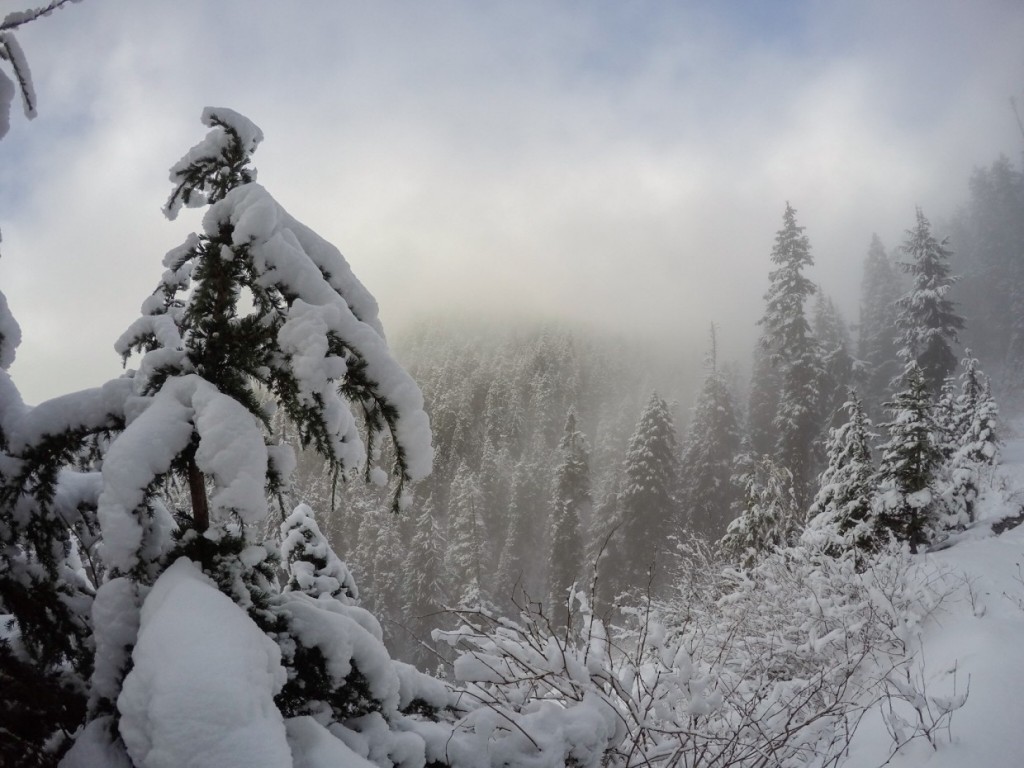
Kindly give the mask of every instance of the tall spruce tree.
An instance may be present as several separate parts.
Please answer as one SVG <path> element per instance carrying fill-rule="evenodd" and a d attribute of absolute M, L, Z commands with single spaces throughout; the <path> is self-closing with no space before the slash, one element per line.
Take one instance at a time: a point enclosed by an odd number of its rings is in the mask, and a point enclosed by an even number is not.
<path fill-rule="evenodd" d="M 617 501 L 617 522 L 609 543 L 608 568 L 602 572 L 602 578 L 608 577 L 606 586 L 615 591 L 652 588 L 655 592 L 668 582 L 670 553 L 669 537 L 680 530 L 677 492 L 679 465 L 677 438 L 667 403 L 654 392 L 643 411 L 628 446 L 623 471 L 623 485 Z"/>
<path fill-rule="evenodd" d="M 448 546 L 445 558 L 446 579 L 451 583 L 450 592 L 457 602 L 471 604 L 484 598 L 484 589 L 488 586 L 484 566 L 484 548 L 487 537 L 483 519 L 483 495 L 474 472 L 462 460 L 456 472 L 450 494 L 447 527 Z"/>
<path fill-rule="evenodd" d="M 902 369 L 894 332 L 898 310 L 897 302 L 902 294 L 900 275 L 893 267 L 878 236 L 874 234 L 864 263 L 863 272 L 857 345 L 857 355 L 861 368 L 857 378 L 862 382 L 866 412 L 874 416 L 882 415 L 882 403 L 887 400 L 891 383 L 899 376 Z"/>
<path fill-rule="evenodd" d="M 897 301 L 898 313 L 897 319 L 899 354 L 905 365 L 915 364 L 920 368 L 929 391 L 934 396 L 938 394 L 946 377 L 954 370 L 957 360 L 951 345 L 957 341 L 958 331 L 964 327 L 963 318 L 956 312 L 954 303 L 946 297 L 957 278 L 950 274 L 948 238 L 940 241 L 932 235 L 930 224 L 918 207 L 915 227 L 909 230 L 901 249 L 906 261 L 899 262 L 899 267 L 911 276 L 913 286 Z"/>
<path fill-rule="evenodd" d="M 413 532 L 404 563 L 403 571 L 405 576 L 404 607 L 405 619 L 417 642 L 429 638 L 432 630 L 440 627 L 440 612 L 447 604 L 444 581 L 444 559 L 445 544 L 442 531 L 434 513 L 432 498 L 427 498 L 423 503 L 414 521 Z M 422 668 L 436 662 L 436 656 L 421 644 L 416 642 L 410 656 L 412 661 Z"/>
<path fill-rule="evenodd" d="M 582 521 L 590 518 L 589 508 L 591 501 L 589 454 L 584 436 L 577 428 L 575 410 L 569 410 L 559 448 L 560 461 L 555 471 L 554 482 L 554 495 L 549 532 L 548 581 L 548 605 L 549 615 L 556 626 L 564 626 L 568 619 L 569 592 L 584 574 Z"/>
<path fill-rule="evenodd" d="M 776 432 L 775 453 L 779 462 L 791 472 L 798 505 L 803 506 L 809 493 L 814 469 L 813 444 L 819 432 L 820 394 L 816 388 L 821 379 L 821 369 L 814 341 L 806 315 L 806 301 L 815 292 L 815 286 L 802 272 L 813 264 L 809 242 L 802 227 L 797 224 L 795 210 L 787 203 L 783 218 L 783 227 L 777 232 L 770 259 L 776 268 L 770 271 L 765 313 L 759 323 L 764 329 L 762 338 L 772 363 L 778 371 L 780 382 L 778 404 L 773 423 Z"/>
<path fill-rule="evenodd" d="M 878 546 L 877 533 L 872 511 L 872 501 L 875 491 L 875 471 L 871 457 L 872 424 L 855 392 L 851 390 L 844 408 L 847 418 L 841 426 L 831 429 L 826 446 L 828 465 L 819 478 L 819 488 L 809 512 L 809 523 L 802 536 L 803 541 L 834 555 L 855 549 L 866 552 L 874 551 Z"/>
<path fill-rule="evenodd" d="M 881 535 L 889 534 L 895 539 L 907 542 L 915 553 L 931 540 L 938 522 L 938 497 L 935 486 L 936 474 L 944 458 L 935 438 L 938 429 L 933 416 L 933 406 L 928 384 L 920 367 L 912 362 L 903 378 L 903 387 L 886 406 L 892 419 L 881 426 L 888 430 L 889 440 L 880 447 L 881 459 L 876 478 L 875 515 Z"/>
<path fill-rule="evenodd" d="M 680 505 L 682 514 L 692 530 L 713 539 L 721 538 L 731 518 L 731 509 L 736 496 L 731 480 L 733 462 L 740 447 L 741 435 L 733 396 L 725 376 L 718 366 L 716 329 L 713 324 L 710 333 L 710 343 L 705 362 L 707 373 L 695 405 L 687 438 L 683 448 L 680 475 Z"/>
<path fill-rule="evenodd" d="M 825 294 L 819 286 L 813 312 L 813 335 L 819 349 L 820 371 L 821 377 L 817 388 L 820 394 L 819 410 L 819 424 L 825 430 L 844 422 L 843 412 L 854 373 L 854 360 L 851 353 L 851 341 L 845 321 L 831 298 Z"/>

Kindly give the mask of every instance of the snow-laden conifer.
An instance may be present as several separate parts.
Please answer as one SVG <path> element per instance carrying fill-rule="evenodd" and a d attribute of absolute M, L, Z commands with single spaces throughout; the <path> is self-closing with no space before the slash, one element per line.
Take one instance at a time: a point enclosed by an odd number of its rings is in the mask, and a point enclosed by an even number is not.
<path fill-rule="evenodd" d="M 900 274 L 895 270 L 878 235 L 873 235 L 863 269 L 856 355 L 859 361 L 858 380 L 862 382 L 866 412 L 873 416 L 880 414 L 883 401 L 887 400 L 891 382 L 897 378 L 902 368 L 895 339 L 897 308 L 896 303 L 902 294 Z"/>
<path fill-rule="evenodd" d="M 445 566 L 449 581 L 460 588 L 459 593 L 452 593 L 457 602 L 471 604 L 481 599 L 489 573 L 484 571 L 483 550 L 487 534 L 483 524 L 483 497 L 475 474 L 463 460 L 459 466 L 452 484 L 449 502 L 447 534 L 448 547 L 445 558 Z"/>
<path fill-rule="evenodd" d="M 848 418 L 844 424 L 830 430 L 826 448 L 828 465 L 819 478 L 819 488 L 809 512 L 809 522 L 801 537 L 803 542 L 835 556 L 853 549 L 868 552 L 878 549 L 877 533 L 872 512 L 872 500 L 875 490 L 875 471 L 871 457 L 870 441 L 873 437 L 871 420 L 866 416 L 861 399 L 851 390 L 844 408 Z"/>
<path fill-rule="evenodd" d="M 912 278 L 912 287 L 897 302 L 898 312 L 897 319 L 899 354 L 905 365 L 915 364 L 920 368 L 929 391 L 934 395 L 938 393 L 944 380 L 956 367 L 956 358 L 951 345 L 957 341 L 958 331 L 964 327 L 964 321 L 947 295 L 957 278 L 950 274 L 948 239 L 938 240 L 932 235 L 930 224 L 918 207 L 915 227 L 906 231 L 907 236 L 900 249 L 906 260 L 897 265 Z"/>
<path fill-rule="evenodd" d="M 666 583 L 669 570 L 669 536 L 679 531 L 678 484 L 679 460 L 677 439 L 668 406 L 658 394 L 654 392 L 643 411 L 629 443 L 623 469 L 623 484 L 617 499 L 616 512 L 617 517 L 609 543 L 606 565 L 602 564 L 600 576 L 607 589 L 620 591 L 652 588 L 656 589 Z"/>
<path fill-rule="evenodd" d="M 734 399 L 727 380 L 718 365 L 716 334 L 712 325 L 710 346 L 706 360 L 707 372 L 695 405 L 687 437 L 683 446 L 680 474 L 680 504 L 683 515 L 693 530 L 715 540 L 722 535 L 730 519 L 731 508 L 736 496 L 730 480 L 733 462 L 740 446 L 740 432 Z"/>
<path fill-rule="evenodd" d="M 585 438 L 577 428 L 575 411 L 571 409 L 566 419 L 558 454 L 560 460 L 554 475 L 554 495 L 548 539 L 549 544 L 548 567 L 548 614 L 558 626 L 566 623 L 571 589 L 582 577 L 584 568 L 583 551 L 582 520 L 588 520 L 591 501 L 589 454 Z"/>
<path fill-rule="evenodd" d="M 851 354 L 851 343 L 845 321 L 831 297 L 825 295 L 819 286 L 813 312 L 813 335 L 819 350 L 820 378 L 817 387 L 820 394 L 819 412 L 819 423 L 823 431 L 842 423 L 848 390 L 854 375 L 854 360 Z"/>
<path fill-rule="evenodd" d="M 976 516 L 976 504 L 987 469 L 999 463 L 998 407 L 991 393 L 988 380 L 980 370 L 970 350 L 966 350 L 966 355 L 962 362 L 963 371 L 960 376 L 960 390 L 947 406 L 948 416 L 943 430 L 945 463 L 942 468 L 944 515 L 943 526 L 948 528 L 961 527 L 974 521 Z"/>
<path fill-rule="evenodd" d="M 435 515 L 432 499 L 428 497 L 422 504 L 413 521 L 413 532 L 404 561 L 402 572 L 404 579 L 404 615 L 415 640 L 424 641 L 430 638 L 432 630 L 440 627 L 440 611 L 448 605 L 444 577 L 444 562 L 445 542 L 440 524 Z M 422 668 L 436 662 L 436 657 L 417 643 L 411 654 L 413 660 Z"/>
<path fill-rule="evenodd" d="M 803 271 L 813 264 L 809 241 L 802 226 L 797 225 L 795 210 L 787 203 L 783 219 L 783 226 L 776 234 L 770 260 L 776 266 L 770 273 L 765 312 L 759 323 L 764 328 L 762 342 L 767 348 L 771 362 L 777 368 L 780 382 L 778 404 L 773 421 L 776 432 L 775 453 L 779 461 L 791 474 L 798 503 L 802 504 L 809 491 L 813 468 L 812 447 L 820 428 L 820 394 L 817 389 L 821 376 L 818 354 L 806 315 L 806 301 L 815 292 L 815 286 Z"/>
<path fill-rule="evenodd" d="M 790 543 L 803 523 L 803 516 L 795 494 L 792 475 L 788 469 L 776 463 L 769 456 L 754 456 L 743 462 L 744 468 L 737 480 L 742 484 L 743 496 L 740 505 L 742 512 L 729 525 L 718 546 L 731 558 L 749 569 L 765 553 Z"/>
<path fill-rule="evenodd" d="M 271 430 L 271 404 L 285 410 L 304 442 L 319 451 L 334 471 L 351 475 L 364 466 L 368 476 L 378 477 L 379 439 L 388 433 L 393 445 L 396 505 L 406 482 L 426 475 L 431 465 L 430 431 L 419 389 L 388 352 L 372 298 L 336 249 L 292 217 L 257 183 L 249 161 L 263 135 L 253 123 L 229 109 L 206 109 L 202 117 L 211 132 L 172 168 L 173 192 L 166 211 L 172 217 L 182 205 L 208 205 L 202 231 L 166 255 L 162 280 L 116 348 L 126 359 L 138 352 L 138 368 L 116 384 L 132 396 L 124 397 L 123 424 L 104 451 L 97 506 L 104 570 L 92 608 L 95 660 L 90 689 L 89 722 L 68 756 L 68 767 L 86 765 L 98 752 L 137 764 L 213 765 L 220 759 L 202 734 L 214 710 L 221 718 L 217 744 L 245 743 L 246 754 L 271 757 L 302 752 L 285 723 L 316 714 L 322 726 L 376 714 L 381 724 L 380 744 L 393 740 L 389 724 L 399 717 L 399 672 L 385 650 L 379 623 L 352 602 L 356 590 L 346 569 L 324 540 L 308 507 L 301 507 L 285 520 L 283 551 L 290 567 L 288 588 L 277 583 L 278 542 L 261 540 L 270 495 L 287 488 L 295 454 Z M 208 661 L 229 658 L 236 643 L 268 674 L 237 678 Z M 170 478 L 189 488 L 184 504 L 175 509 L 161 491 Z"/>
<path fill-rule="evenodd" d="M 107 435 L 123 426 L 131 384 L 127 379 L 48 400 L 35 407 L 26 406 L 8 372 L 21 338 L 21 330 L 0 293 L 0 628 L 0 687 L 5 693 L 0 704 L 4 735 L 0 740 L 0 764 L 53 765 L 66 749 L 86 710 L 88 681 L 94 668 L 94 646 L 91 630 L 95 586 L 105 573 L 98 546 L 100 528 L 96 510 L 102 485 L 96 462 Z"/>
<path fill-rule="evenodd" d="M 881 426 L 888 431 L 889 440 L 880 447 L 881 459 L 876 477 L 877 493 L 874 503 L 874 512 L 881 535 L 890 535 L 900 541 L 908 542 L 912 551 L 916 552 L 930 541 L 938 521 L 937 495 L 935 486 L 936 474 L 942 462 L 942 454 L 935 437 L 938 429 L 933 416 L 933 406 L 927 381 L 921 368 L 912 362 L 903 378 L 903 387 L 886 406 L 892 419 Z"/>

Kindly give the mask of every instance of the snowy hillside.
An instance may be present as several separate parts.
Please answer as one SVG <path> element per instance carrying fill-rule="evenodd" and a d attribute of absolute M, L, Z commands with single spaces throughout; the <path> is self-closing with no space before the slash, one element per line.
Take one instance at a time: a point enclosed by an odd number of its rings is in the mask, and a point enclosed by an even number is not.
<path fill-rule="evenodd" d="M 978 524 L 956 538 L 949 548 L 918 557 L 948 574 L 957 588 L 942 604 L 936 616 L 922 628 L 914 675 L 923 675 L 928 695 L 944 698 L 970 690 L 963 707 L 954 712 L 947 727 L 936 730 L 937 749 L 921 738 L 902 748 L 889 764 L 903 768 L 925 765 L 940 768 L 963 768 L 967 766 L 1010 768 L 1024 764 L 1024 697 L 1024 661 L 1021 657 L 1021 640 L 1024 636 L 1024 525 L 993 536 L 991 525 L 997 519 L 1018 514 L 1024 501 L 1024 439 L 1016 438 L 1006 442 L 994 487 L 985 495 Z M 887 761 L 892 743 L 879 708 L 866 715 L 852 744 L 849 768 L 873 768 Z"/>

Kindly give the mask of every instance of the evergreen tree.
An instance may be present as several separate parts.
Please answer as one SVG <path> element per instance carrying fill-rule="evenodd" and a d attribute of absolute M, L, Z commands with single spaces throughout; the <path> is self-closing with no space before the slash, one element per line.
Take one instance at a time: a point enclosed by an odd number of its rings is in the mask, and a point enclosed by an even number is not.
<path fill-rule="evenodd" d="M 872 425 L 865 412 L 862 402 L 851 389 L 845 408 L 847 419 L 841 426 L 831 429 L 826 447 L 828 466 L 819 478 L 819 490 L 809 511 L 809 523 L 802 536 L 803 541 L 834 555 L 851 550 L 872 551 L 878 547 L 876 528 L 872 513 L 875 473 L 871 458 L 870 442 Z"/>
<path fill-rule="evenodd" d="M 0 763 L 6 765 L 55 766 L 86 714 L 88 683 L 93 671 L 92 612 L 95 584 L 103 576 L 103 563 L 97 556 L 99 476 L 95 463 L 98 448 L 109 433 L 123 427 L 125 402 L 131 391 L 129 382 L 111 382 L 99 389 L 77 393 L 30 407 L 25 405 L 9 373 L 22 333 L 0 292 L 0 615 L 0 690 Z"/>
<path fill-rule="evenodd" d="M 825 295 L 819 286 L 813 314 L 813 334 L 819 350 L 821 378 L 817 387 L 820 394 L 820 409 L 819 422 L 825 429 L 843 422 L 842 412 L 847 401 L 847 395 L 854 373 L 854 361 L 850 352 L 851 343 L 846 324 L 831 298 Z"/>
<path fill-rule="evenodd" d="M 769 454 L 774 452 L 777 439 L 777 432 L 774 424 L 778 411 L 781 384 L 779 372 L 772 359 L 766 338 L 762 336 L 754 350 L 747 410 L 747 430 L 749 437 L 751 452 L 758 454 Z"/>
<path fill-rule="evenodd" d="M 679 530 L 677 491 L 679 460 L 676 434 L 667 405 L 655 392 L 651 397 L 640 418 L 629 444 L 623 470 L 623 486 L 618 498 L 616 527 L 609 543 L 608 568 L 601 576 L 609 575 L 607 587 L 619 591 L 650 588 L 656 591 L 667 582 L 669 547 L 668 537 Z"/>
<path fill-rule="evenodd" d="M 712 324 L 710 346 L 706 360 L 707 374 L 695 405 L 687 439 L 682 452 L 680 490 L 680 507 L 692 530 L 717 540 L 724 533 L 735 497 L 734 488 L 730 480 L 734 459 L 740 447 L 740 431 L 732 393 L 724 375 L 717 365 L 717 345 L 715 329 Z"/>
<path fill-rule="evenodd" d="M 415 518 L 413 533 L 404 562 L 403 572 L 405 577 L 404 614 L 415 639 L 422 641 L 430 638 L 431 631 L 440 627 L 439 613 L 447 604 L 444 586 L 444 541 L 442 531 L 433 511 L 432 499 L 428 498 L 423 502 L 420 512 Z M 436 656 L 417 642 L 411 656 L 412 661 L 422 668 L 436 661 Z"/>
<path fill-rule="evenodd" d="M 175 187 L 166 210 L 172 218 L 181 206 L 209 204 L 202 235 L 193 235 L 164 258 L 164 277 L 116 348 L 125 356 L 140 353 L 139 370 L 111 385 L 105 402 L 88 395 L 62 405 L 94 423 L 102 416 L 113 433 L 104 444 L 96 516 L 102 541 L 102 570 L 92 607 L 94 663 L 90 680 L 88 721 L 68 756 L 71 766 L 91 761 L 145 764 L 154 745 L 174 751 L 169 763 L 209 764 L 217 758 L 208 749 L 224 742 L 271 761 L 291 759 L 283 719 L 318 713 L 319 722 L 341 728 L 354 717 L 378 711 L 387 720 L 398 717 L 397 703 L 384 692 L 398 681 L 380 641 L 380 628 L 353 604 L 344 571 L 316 534 L 308 508 L 285 524 L 291 587 L 282 590 L 277 583 L 277 543 L 258 538 L 269 511 L 266 499 L 286 489 L 295 454 L 273 433 L 265 396 L 286 412 L 304 442 L 319 451 L 336 471 L 352 476 L 364 462 L 369 476 L 387 476 L 376 464 L 382 434 L 391 435 L 397 480 L 393 504 L 400 505 L 404 484 L 430 472 L 430 433 L 419 390 L 386 348 L 374 301 L 337 250 L 295 220 L 258 184 L 248 161 L 263 135 L 253 123 L 228 109 L 207 109 L 202 116 L 211 133 L 171 169 Z M 267 667 L 262 675 L 205 679 L 198 658 L 236 659 Z M 181 507 L 161 491 L 171 478 L 189 490 Z M 124 424 L 110 423 L 108 404 L 120 400 Z M 209 741 L 209 710 L 218 710 L 217 742 Z M 148 708 L 156 705 L 176 712 L 173 724 Z M 325 645 L 318 637 L 345 637 L 345 641 Z M 256 709 L 242 716 L 237 701 Z M 352 409 L 365 416 L 361 431 Z M 252 306 L 239 305 L 244 292 Z"/>
<path fill-rule="evenodd" d="M 498 564 L 492 593 L 496 601 L 508 608 L 525 607 L 528 602 L 543 602 L 547 597 L 546 582 L 548 542 L 544 539 L 548 533 L 550 509 L 550 476 L 547 467 L 525 456 L 517 465 L 513 484 L 508 526 Z"/>
<path fill-rule="evenodd" d="M 894 269 L 878 236 L 873 235 L 864 266 L 861 291 L 860 318 L 857 347 L 857 356 L 862 367 L 858 377 L 864 387 L 864 403 L 869 414 L 878 416 L 881 412 L 881 404 L 887 399 L 891 382 L 898 377 L 902 368 L 895 339 L 897 303 L 902 293 L 900 275 Z"/>
<path fill-rule="evenodd" d="M 887 405 L 892 420 L 882 426 L 888 430 L 889 440 L 880 448 L 882 455 L 876 479 L 878 491 L 874 506 L 880 534 L 887 533 L 898 540 L 908 542 L 915 553 L 930 541 L 937 523 L 938 514 L 935 487 L 936 474 L 942 462 L 941 451 L 935 440 L 937 429 L 933 416 L 930 392 L 923 371 L 912 362 L 904 377 L 903 387 Z"/>
<path fill-rule="evenodd" d="M 741 513 L 730 524 L 719 545 L 722 550 L 746 568 L 750 568 L 763 553 L 790 543 L 802 522 L 802 517 L 794 489 L 792 476 L 788 469 L 777 464 L 768 456 L 753 457 L 744 453 L 737 481 L 742 484 L 743 496 L 740 505 Z"/>
<path fill-rule="evenodd" d="M 820 395 L 817 389 L 821 374 L 816 348 L 805 313 L 805 303 L 815 290 L 813 283 L 803 274 L 803 270 L 813 264 L 808 240 L 801 226 L 796 224 L 796 211 L 787 203 L 782 228 L 777 232 L 771 258 L 775 267 L 769 275 L 770 286 L 766 296 L 765 316 L 758 322 L 764 327 L 763 341 L 779 374 L 780 384 L 778 405 L 773 424 L 776 431 L 775 451 L 779 461 L 791 474 L 798 503 L 802 506 L 809 491 L 813 470 L 813 444 L 819 431 Z"/>
<path fill-rule="evenodd" d="M 445 566 L 448 580 L 452 587 L 450 591 L 457 602 L 470 604 L 483 599 L 485 584 L 482 559 L 486 532 L 483 525 L 483 497 L 476 477 L 463 460 L 456 471 L 451 491 L 449 503 L 447 536 L 448 546 L 445 558 Z"/>
<path fill-rule="evenodd" d="M 582 520 L 590 518 L 588 508 L 591 502 L 589 459 L 585 438 L 577 428 L 575 410 L 569 410 L 559 448 L 560 461 L 554 475 L 554 497 L 549 535 L 548 602 L 549 615 L 557 627 L 567 623 L 568 596 L 573 584 L 579 581 L 583 573 L 583 555 Z"/>
<path fill-rule="evenodd" d="M 950 275 L 949 261 L 952 251 L 947 247 L 948 239 L 939 242 L 932 234 L 929 222 L 918 207 L 915 227 L 907 231 L 907 237 L 900 249 L 908 261 L 898 263 L 899 267 L 913 278 L 911 289 L 897 301 L 898 311 L 897 319 L 899 354 L 905 365 L 915 364 L 920 368 L 929 391 L 934 395 L 938 394 L 945 379 L 955 368 L 956 358 L 950 346 L 957 341 L 957 332 L 965 326 L 963 320 L 946 294 L 957 279 Z"/>
<path fill-rule="evenodd" d="M 984 469 L 995 465 L 999 462 L 998 408 L 991 394 L 987 378 L 978 370 L 978 362 L 968 349 L 962 362 L 963 372 L 960 377 L 960 392 L 947 407 L 946 424 L 943 431 L 945 463 L 942 469 L 944 484 L 943 498 L 946 514 L 942 524 L 949 528 L 965 526 L 975 520 L 977 499 L 980 492 Z"/>
<path fill-rule="evenodd" d="M 1024 173 L 1007 157 L 1001 156 L 987 168 L 976 169 L 970 180 L 970 197 L 957 223 L 955 238 L 954 270 L 964 276 L 956 287 L 966 319 L 965 339 L 980 358 L 990 362 L 1001 399 L 1017 398 L 1024 375 L 1024 261 L 1019 257 L 1024 251 Z"/>

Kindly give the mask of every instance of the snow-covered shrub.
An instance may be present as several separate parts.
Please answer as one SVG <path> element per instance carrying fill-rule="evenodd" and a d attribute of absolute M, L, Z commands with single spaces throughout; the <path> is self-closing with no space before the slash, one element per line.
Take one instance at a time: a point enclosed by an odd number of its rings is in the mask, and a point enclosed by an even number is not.
<path fill-rule="evenodd" d="M 836 557 L 802 548 L 784 548 L 765 555 L 751 569 L 737 570 L 715 561 L 710 550 L 698 547 L 674 599 L 623 611 L 626 621 L 614 628 L 595 616 L 585 595 L 576 593 L 569 628 L 557 627 L 542 613 L 526 609 L 515 621 L 483 611 L 459 611 L 460 628 L 435 634 L 459 653 L 453 667 L 460 695 L 450 757 L 452 765 L 489 765 L 464 750 L 488 756 L 491 765 L 559 766 L 563 765 L 796 766 L 838 765 L 863 714 L 885 697 L 898 694 L 899 675 L 914 652 L 917 632 L 956 586 L 947 576 L 916 564 L 904 550 L 891 548 L 866 564 L 849 555 Z"/>

